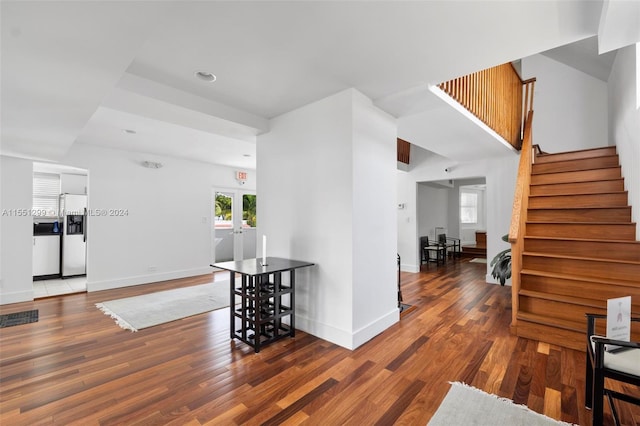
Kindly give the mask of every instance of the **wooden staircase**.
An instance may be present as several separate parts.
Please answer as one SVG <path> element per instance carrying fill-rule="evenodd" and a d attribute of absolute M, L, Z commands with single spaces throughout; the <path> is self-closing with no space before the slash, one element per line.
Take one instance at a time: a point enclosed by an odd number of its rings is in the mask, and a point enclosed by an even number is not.
<path fill-rule="evenodd" d="M 516 330 L 517 335 L 580 350 L 585 350 L 586 312 L 606 313 L 606 299 L 632 295 L 633 313 L 640 312 L 640 242 L 636 241 L 636 224 L 631 221 L 631 212 L 615 146 L 566 153 L 537 155 L 532 168 L 520 281 Z"/>

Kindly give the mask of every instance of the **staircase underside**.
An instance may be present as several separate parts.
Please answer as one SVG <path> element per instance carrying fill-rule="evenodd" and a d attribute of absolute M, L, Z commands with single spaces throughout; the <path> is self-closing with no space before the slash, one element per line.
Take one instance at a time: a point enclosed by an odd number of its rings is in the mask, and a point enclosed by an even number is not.
<path fill-rule="evenodd" d="M 531 184 L 518 297 L 517 321 L 515 327 L 517 335 L 579 350 L 585 350 L 586 321 L 585 313 L 606 313 L 607 299 L 632 295 L 632 313 L 640 312 L 640 244 L 636 239 L 636 224 L 631 221 L 631 213 L 615 147 L 607 147 L 566 153 L 538 155 L 532 168 Z"/>

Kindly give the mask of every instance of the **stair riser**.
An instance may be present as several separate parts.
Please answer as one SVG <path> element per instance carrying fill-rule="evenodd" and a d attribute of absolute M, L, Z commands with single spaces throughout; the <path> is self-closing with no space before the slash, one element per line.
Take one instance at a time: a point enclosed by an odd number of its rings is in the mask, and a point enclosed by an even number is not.
<path fill-rule="evenodd" d="M 636 228 L 635 224 L 580 224 L 576 223 L 570 224 L 538 223 L 527 223 L 526 228 L 526 236 L 569 238 L 616 240 L 634 241 Z"/>
<path fill-rule="evenodd" d="M 635 287 L 612 285 L 605 285 L 588 281 L 582 281 L 578 279 L 572 280 L 568 280 L 560 278 L 532 275 L 525 273 L 521 275 L 521 289 L 528 290 L 556 295 L 577 297 L 593 299 L 596 303 L 600 302 L 604 308 L 606 299 L 628 296 L 631 296 L 634 303 L 633 311 L 636 312 L 640 307 L 640 283 Z"/>
<path fill-rule="evenodd" d="M 604 260 L 574 259 L 558 258 L 542 256 L 533 256 L 525 254 L 523 257 L 523 269 L 566 274 L 573 275 L 577 278 L 580 277 L 595 277 L 616 280 L 637 281 L 640 276 L 640 264 L 630 263 L 620 263 Z"/>
<path fill-rule="evenodd" d="M 555 345 L 585 352 L 586 348 L 585 338 L 586 332 L 586 319 L 585 322 L 585 329 L 581 332 L 561 329 L 554 327 L 533 323 L 522 320 L 518 320 L 516 331 L 517 336 L 534 340 L 537 340 Z"/>
<path fill-rule="evenodd" d="M 624 191 L 624 182 L 621 178 L 616 180 L 607 180 L 591 182 L 566 183 L 556 184 L 532 185 L 530 189 L 530 195 L 534 196 L 541 195 L 583 194 L 588 194 L 614 192 L 619 192 Z"/>
<path fill-rule="evenodd" d="M 594 158 L 598 157 L 616 155 L 616 147 L 614 146 L 609 147 L 578 151 L 554 154 L 546 154 L 537 156 L 535 160 L 536 163 L 548 163 L 562 161 L 568 161 L 589 158 Z"/>
<path fill-rule="evenodd" d="M 531 184 L 533 185 L 562 183 L 583 182 L 588 182 L 601 180 L 616 179 L 621 178 L 621 170 L 620 166 L 610 168 L 591 170 L 570 172 L 533 175 L 531 177 Z"/>
<path fill-rule="evenodd" d="M 531 221 L 550 222 L 612 222 L 627 223 L 631 222 L 631 208 L 627 207 L 613 208 L 608 209 L 600 208 L 564 209 L 529 209 L 527 219 Z"/>
<path fill-rule="evenodd" d="M 576 305 L 568 303 L 523 296 L 519 296 L 519 303 L 520 311 L 535 315 L 539 315 L 546 318 L 556 318 L 561 320 L 572 321 L 578 323 L 585 321 L 585 315 L 587 312 L 592 313 L 606 314 L 606 301 L 603 308 L 596 308 L 592 306 L 588 306 Z"/>
<path fill-rule="evenodd" d="M 588 170 L 619 166 L 619 159 L 617 155 L 608 156 L 575 160 L 557 162 L 547 163 L 537 163 L 532 165 L 532 174 L 555 173 L 562 172 Z"/>
<path fill-rule="evenodd" d="M 530 252 L 571 256 L 583 257 L 624 260 L 640 262 L 640 244 L 635 242 L 584 241 L 576 240 L 542 240 L 530 238 L 525 238 L 524 245 L 524 252 Z"/>
<path fill-rule="evenodd" d="M 628 206 L 628 196 L 626 192 L 618 193 L 594 194 L 567 195 L 545 196 L 530 196 L 528 208 L 559 208 L 566 207 L 570 208 L 591 207 L 623 207 Z"/>

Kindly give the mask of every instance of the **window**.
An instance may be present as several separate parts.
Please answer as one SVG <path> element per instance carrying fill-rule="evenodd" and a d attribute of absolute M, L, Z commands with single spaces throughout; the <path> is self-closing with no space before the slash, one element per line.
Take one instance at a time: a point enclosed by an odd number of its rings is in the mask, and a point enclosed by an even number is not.
<path fill-rule="evenodd" d="M 478 193 L 461 192 L 460 197 L 460 213 L 461 223 L 466 224 L 476 224 L 478 221 Z"/>
<path fill-rule="evenodd" d="M 59 199 L 61 187 L 60 184 L 60 175 L 49 173 L 34 173 L 33 178 L 33 215 L 39 217 L 57 217 L 59 209 Z"/>

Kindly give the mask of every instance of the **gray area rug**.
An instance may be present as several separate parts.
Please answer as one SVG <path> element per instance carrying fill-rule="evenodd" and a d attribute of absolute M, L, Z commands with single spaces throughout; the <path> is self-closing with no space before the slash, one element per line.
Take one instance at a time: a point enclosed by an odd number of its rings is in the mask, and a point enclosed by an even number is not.
<path fill-rule="evenodd" d="M 487 259 L 485 258 L 474 258 L 469 261 L 471 263 L 481 263 L 485 264 L 487 263 Z"/>
<path fill-rule="evenodd" d="M 124 329 L 135 331 L 199 314 L 215 310 L 229 306 L 229 280 L 175 289 L 126 298 L 113 300 L 97 303 L 96 307 L 116 320 L 117 324 Z"/>
<path fill-rule="evenodd" d="M 449 391 L 434 415 L 428 424 L 432 426 L 471 425 L 485 425 L 489 426 L 502 425 L 518 426 L 555 425 L 569 425 L 569 423 L 560 422 L 533 411 L 522 405 L 517 405 L 508 399 L 489 394 L 463 383 L 453 382 Z"/>

